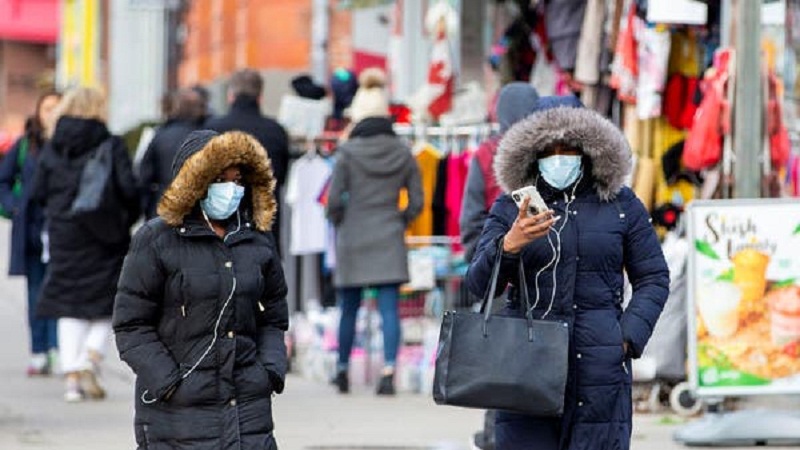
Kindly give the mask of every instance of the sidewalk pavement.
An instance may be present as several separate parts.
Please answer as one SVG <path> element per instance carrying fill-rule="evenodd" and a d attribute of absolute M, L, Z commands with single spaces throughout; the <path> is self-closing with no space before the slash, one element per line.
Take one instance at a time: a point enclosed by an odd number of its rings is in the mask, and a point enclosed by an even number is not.
<path fill-rule="evenodd" d="M 62 398 L 62 382 L 57 378 L 29 379 L 25 376 L 28 341 L 25 317 L 24 280 L 5 276 L 9 226 L 3 222 L 0 226 L 0 337 L 0 430 L 0 450 L 56 449 L 62 450 L 118 450 L 135 448 L 132 429 L 133 405 L 133 374 L 119 359 L 112 342 L 102 376 L 109 395 L 105 401 L 66 405 Z M 395 398 L 378 398 L 369 390 L 357 391 L 347 397 L 335 394 L 332 387 L 290 376 L 286 393 L 276 398 L 274 409 L 277 439 L 282 450 L 470 450 L 471 435 L 482 425 L 482 412 L 436 406 L 428 395 L 401 395 Z M 670 440 L 676 424 L 660 415 L 636 416 L 632 449 L 675 450 L 684 448 Z"/>

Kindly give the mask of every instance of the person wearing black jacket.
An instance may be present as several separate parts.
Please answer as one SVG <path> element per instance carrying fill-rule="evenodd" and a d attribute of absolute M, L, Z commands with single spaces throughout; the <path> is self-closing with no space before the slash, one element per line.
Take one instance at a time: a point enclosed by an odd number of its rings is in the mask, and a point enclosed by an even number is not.
<path fill-rule="evenodd" d="M 36 113 L 26 121 L 25 133 L 0 162 L 0 204 L 12 221 L 9 270 L 10 275 L 24 275 L 27 281 L 28 313 L 28 322 L 30 334 L 31 358 L 27 371 L 28 376 L 50 375 L 52 371 L 51 357 L 57 350 L 57 320 L 36 317 L 36 307 L 47 266 L 42 260 L 42 233 L 44 222 L 44 213 L 41 207 L 31 200 L 32 185 L 38 158 L 46 141 L 45 124 L 50 122 L 53 111 L 60 101 L 61 95 L 56 92 L 49 92 L 42 95 L 37 102 Z"/>
<path fill-rule="evenodd" d="M 40 155 L 33 185 L 32 198 L 44 207 L 49 244 L 49 264 L 36 311 L 42 317 L 58 318 L 59 359 L 66 376 L 65 400 L 72 402 L 87 398 L 100 399 L 106 395 L 97 380 L 98 365 L 105 353 L 110 332 L 114 295 L 122 263 L 130 242 L 130 228 L 139 216 L 139 196 L 130 158 L 124 143 L 119 137 L 111 135 L 105 125 L 106 104 L 104 95 L 96 89 L 81 87 L 69 91 L 58 106 L 54 133 Z M 90 160 L 100 151 L 110 152 L 111 175 L 104 185 L 101 206 L 95 210 L 79 213 L 72 212 L 72 205 L 79 192 L 83 170 Z"/>
<path fill-rule="evenodd" d="M 268 233 L 275 216 L 274 177 L 265 150 L 252 136 L 237 131 L 220 135 L 207 129 L 191 133 L 180 149 L 173 164 L 174 181 L 165 192 L 158 208 L 159 217 L 148 222 L 136 234 L 122 271 L 112 321 L 120 356 L 136 373 L 134 430 L 139 449 L 217 449 L 268 450 L 277 448 L 272 432 L 271 395 L 283 391 L 288 359 L 283 335 L 288 327 L 287 287 L 273 237 Z"/>
<path fill-rule="evenodd" d="M 271 161 L 273 171 L 277 184 L 276 197 L 279 199 L 288 174 L 289 157 L 289 137 L 284 128 L 274 119 L 262 115 L 260 107 L 260 101 L 263 91 L 263 79 L 257 71 L 250 69 L 243 69 L 233 74 L 230 80 L 228 90 L 228 100 L 231 108 L 227 115 L 210 119 L 206 122 L 205 127 L 220 133 L 231 131 L 240 131 L 253 135 L 266 150 Z M 273 231 L 277 242 L 280 243 L 279 228 L 280 220 L 278 211 Z"/>
<path fill-rule="evenodd" d="M 201 121 L 205 110 L 201 96 L 194 89 L 184 89 L 176 92 L 167 121 L 157 130 L 142 159 L 139 169 L 139 180 L 142 188 L 143 204 L 145 215 L 148 220 L 156 216 L 156 207 L 164 191 L 172 179 L 171 164 L 181 144 L 190 133 L 202 125 Z"/>

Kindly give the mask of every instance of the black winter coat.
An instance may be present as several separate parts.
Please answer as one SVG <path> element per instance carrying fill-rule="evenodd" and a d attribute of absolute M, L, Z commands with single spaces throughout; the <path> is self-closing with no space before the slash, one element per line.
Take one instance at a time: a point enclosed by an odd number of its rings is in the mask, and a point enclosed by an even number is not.
<path fill-rule="evenodd" d="M 66 317 L 87 319 L 108 318 L 112 313 L 115 290 L 123 260 L 130 242 L 130 227 L 139 217 L 139 198 L 130 158 L 122 140 L 110 134 L 104 124 L 95 120 L 63 116 L 58 122 L 52 139 L 44 148 L 40 156 L 32 194 L 33 198 L 44 206 L 49 240 L 50 263 L 38 303 L 37 314 L 47 317 Z M 102 211 L 77 217 L 70 213 L 71 204 L 77 194 L 82 171 L 92 153 L 107 139 L 112 139 L 113 171 L 113 197 L 107 200 L 107 208 Z"/>
<path fill-rule="evenodd" d="M 288 328 L 287 288 L 273 238 L 266 231 L 274 215 L 269 162 L 256 142 L 239 132 L 237 140 L 226 140 L 228 135 L 216 137 L 217 145 L 205 146 L 195 164 L 187 164 L 167 190 L 159 206 L 160 217 L 148 222 L 135 236 L 120 277 L 113 321 L 119 355 L 136 373 L 134 434 L 140 450 L 191 450 L 266 450 L 276 448 L 272 432 L 271 394 L 282 392 L 288 362 L 283 332 Z M 243 165 L 249 194 L 227 225 L 227 235 L 220 239 L 205 222 L 196 201 L 206 195 L 204 187 L 232 163 Z M 176 170 L 191 154 L 182 148 L 176 160 Z M 198 191 L 188 191 L 186 186 L 198 186 Z"/>
<path fill-rule="evenodd" d="M 540 299 L 533 316 L 569 323 L 570 334 L 569 363 L 564 416 L 559 419 L 543 419 L 505 414 L 498 415 L 496 430 L 498 447 L 507 450 L 541 449 L 546 450 L 629 450 L 632 426 L 631 358 L 639 357 L 647 343 L 669 293 L 669 272 L 656 235 L 646 210 L 631 189 L 621 186 L 630 168 L 630 151 L 623 136 L 611 123 L 590 110 L 557 107 L 534 115 L 511 128 L 502 141 L 495 162 L 496 178 L 507 193 L 534 183 L 544 199 L 559 218 L 548 236 L 532 242 L 518 255 L 503 255 L 500 276 L 502 284 L 516 283 L 520 259 L 524 262 L 531 302 Z M 518 209 L 509 195 L 503 195 L 494 204 L 482 233 L 476 254 L 465 280 L 473 294 L 483 296 L 487 288 L 500 241 L 511 228 L 518 215 Z M 557 142 L 582 147 L 585 156 L 583 179 L 566 191 L 553 190 L 538 174 L 537 154 Z M 627 272 L 633 288 L 633 297 L 627 309 L 622 308 L 624 279 L 623 270 Z M 518 304 L 506 313 L 523 315 Z M 623 352 L 624 341 L 629 344 L 628 355 Z"/>
<path fill-rule="evenodd" d="M 224 116 L 210 118 L 205 124 L 205 128 L 222 133 L 230 131 L 240 131 L 253 135 L 266 150 L 271 161 L 273 173 L 279 190 L 284 186 L 288 173 L 289 159 L 289 140 L 287 132 L 277 121 L 261 114 L 260 107 L 255 98 L 242 95 L 235 99 L 228 114 Z"/>
<path fill-rule="evenodd" d="M 161 196 L 172 180 L 172 162 L 181 145 L 189 134 L 200 127 L 197 123 L 185 120 L 169 120 L 157 130 L 142 159 L 139 168 L 139 180 L 142 188 L 143 208 L 145 215 L 148 220 L 156 217 L 156 208 Z"/>
<path fill-rule="evenodd" d="M 0 202 L 5 210 L 12 212 L 12 225 L 9 270 L 9 275 L 26 275 L 28 266 L 36 260 L 41 260 L 42 246 L 41 237 L 44 221 L 44 214 L 41 206 L 31 200 L 32 189 L 39 151 L 27 136 L 19 139 L 0 162 Z M 28 144 L 27 155 L 21 167 L 18 160 L 23 140 L 27 140 Z M 18 198 L 13 192 L 15 181 L 19 177 L 22 189 Z"/>

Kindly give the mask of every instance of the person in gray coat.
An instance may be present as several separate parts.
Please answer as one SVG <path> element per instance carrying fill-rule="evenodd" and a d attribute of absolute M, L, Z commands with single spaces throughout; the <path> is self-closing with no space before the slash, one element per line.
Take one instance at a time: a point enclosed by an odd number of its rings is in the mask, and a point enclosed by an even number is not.
<path fill-rule="evenodd" d="M 376 288 L 378 307 L 381 315 L 384 347 L 384 368 L 377 392 L 381 395 L 394 395 L 394 368 L 400 341 L 400 325 L 398 312 L 399 286 L 408 281 L 407 252 L 404 236 L 407 225 L 419 215 L 423 206 L 423 193 L 418 166 L 409 149 L 395 134 L 390 120 L 382 73 L 367 69 L 360 78 L 360 87 L 351 107 L 351 116 L 355 125 L 350 132 L 348 141 L 338 148 L 328 198 L 327 215 L 336 228 L 336 244 L 337 260 L 334 280 L 342 310 L 339 332 L 339 355 L 335 382 L 341 394 L 349 392 L 348 366 L 354 339 L 356 317 L 361 301 L 363 288 Z M 400 191 L 404 189 L 408 191 L 408 206 L 404 211 L 399 208 Z"/>

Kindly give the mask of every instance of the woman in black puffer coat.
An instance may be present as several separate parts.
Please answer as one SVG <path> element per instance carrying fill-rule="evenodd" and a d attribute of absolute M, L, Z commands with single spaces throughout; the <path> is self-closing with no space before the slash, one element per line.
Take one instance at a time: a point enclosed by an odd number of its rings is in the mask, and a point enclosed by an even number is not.
<path fill-rule="evenodd" d="M 159 218 L 149 221 L 135 236 L 122 271 L 114 311 L 113 324 L 120 356 L 136 372 L 135 436 L 139 449 L 157 450 L 176 449 L 277 449 L 272 433 L 271 394 L 282 392 L 287 363 L 284 333 L 288 326 L 287 289 L 274 240 L 269 231 L 276 213 L 275 182 L 266 152 L 252 136 L 235 131 L 220 135 L 211 131 L 195 131 L 186 138 L 173 163 L 175 178 L 158 205 Z"/>
<path fill-rule="evenodd" d="M 123 261 L 130 242 L 130 228 L 139 216 L 139 197 L 130 159 L 125 145 L 119 137 L 112 136 L 105 125 L 106 98 L 98 89 L 82 87 L 68 91 L 54 112 L 57 119 L 52 137 L 40 153 L 31 195 L 33 200 L 44 206 L 45 227 L 49 236 L 49 263 L 37 307 L 39 317 L 58 318 L 59 360 L 66 379 L 65 400 L 69 402 L 104 398 L 105 392 L 97 380 L 98 365 L 104 356 L 111 331 L 111 318 L 116 287 Z M 72 203 L 78 195 L 83 171 L 92 157 L 106 151 L 111 164 L 110 176 L 102 189 L 100 206 L 94 210 L 77 213 L 72 211 Z"/>

